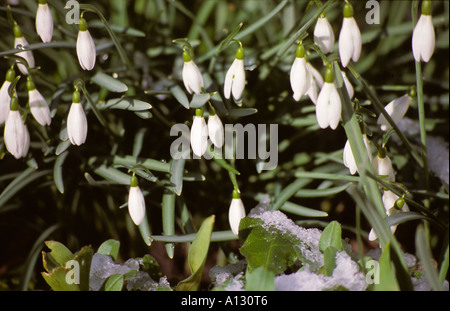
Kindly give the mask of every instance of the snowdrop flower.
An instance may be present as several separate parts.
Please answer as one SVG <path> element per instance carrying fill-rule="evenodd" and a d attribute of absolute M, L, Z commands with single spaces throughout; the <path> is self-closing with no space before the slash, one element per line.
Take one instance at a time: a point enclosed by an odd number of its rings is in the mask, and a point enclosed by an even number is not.
<path fill-rule="evenodd" d="M 36 121 L 43 126 L 50 125 L 51 121 L 50 110 L 48 105 L 45 99 L 40 92 L 36 89 L 34 84 L 32 80 L 28 76 L 27 83 L 28 92 L 29 100 L 29 104 L 31 112 Z"/>
<path fill-rule="evenodd" d="M 357 24 L 353 16 L 353 8 L 350 3 L 346 3 L 343 10 L 343 14 L 344 16 L 342 26 L 339 37 L 338 47 L 342 66 L 346 67 L 351 59 L 356 63 L 359 59 L 360 55 L 362 46 L 361 34 Z"/>
<path fill-rule="evenodd" d="M 235 101 L 241 101 L 243 91 L 245 87 L 245 78 L 244 59 L 243 61 L 244 55 L 244 50 L 241 45 L 236 52 L 236 57 L 226 74 L 224 85 L 224 95 L 226 99 L 230 99 L 230 94 L 232 94 Z"/>
<path fill-rule="evenodd" d="M 372 161 L 372 166 L 375 174 L 388 177 L 384 180 L 391 181 L 391 182 L 395 181 L 395 177 L 394 172 L 390 158 L 386 155 L 386 150 L 383 146 L 379 151 L 377 155 Z"/>
<path fill-rule="evenodd" d="M 348 140 L 347 139 L 343 152 L 343 162 L 344 164 L 349 170 L 352 175 L 356 173 L 358 169 L 357 170 L 357 165 L 352 151 L 351 146 Z M 370 143 L 368 139 L 366 134 L 363 134 L 363 140 L 370 162 L 372 162 L 372 155 L 370 147 Z"/>
<path fill-rule="evenodd" d="M 386 211 L 386 215 L 389 216 L 402 212 L 408 212 L 409 208 L 405 202 L 403 198 L 401 198 L 391 191 L 385 190 L 382 197 L 383 204 Z M 373 228 L 369 233 L 369 240 L 372 241 L 376 240 L 378 237 L 376 233 Z M 390 226 L 391 233 L 395 233 L 397 226 L 397 225 Z"/>
<path fill-rule="evenodd" d="M 29 145 L 29 134 L 25 126 L 19 111 L 19 105 L 17 97 L 13 96 L 11 99 L 10 107 L 10 111 L 7 119 L 5 123 L 4 133 L 4 137 L 5 145 L 8 151 L 17 159 L 25 157 L 28 151 Z"/>
<path fill-rule="evenodd" d="M 67 121 L 67 132 L 70 142 L 74 145 L 79 145 L 83 144 L 86 140 L 88 128 L 87 120 L 81 101 L 80 93 L 76 89 L 73 94 L 73 99 L 68 116 Z"/>
<path fill-rule="evenodd" d="M 23 37 L 20 26 L 16 23 L 15 23 L 13 28 L 15 37 L 14 43 L 14 47 L 17 48 L 25 47 L 29 45 L 29 44 L 25 37 Z M 18 52 L 16 55 L 21 57 L 25 59 L 28 64 L 29 69 L 30 68 L 34 68 L 35 66 L 35 62 L 33 54 L 31 50 L 27 50 L 29 51 Z M 22 74 L 26 75 L 29 73 L 28 70 L 27 66 L 22 63 L 19 61 L 17 62 L 18 68 Z"/>
<path fill-rule="evenodd" d="M 385 110 L 393 120 L 396 123 L 400 121 L 406 113 L 412 101 L 412 97 L 406 94 L 401 97 L 395 99 L 390 102 L 385 106 Z M 383 115 L 384 114 L 380 114 L 378 118 L 377 123 L 383 131 L 390 130 L 391 126 Z"/>
<path fill-rule="evenodd" d="M 96 50 L 94 41 L 87 27 L 87 22 L 82 16 L 79 20 L 79 30 L 77 38 L 76 47 L 77 56 L 80 64 L 83 70 L 93 70 L 96 60 Z"/>
<path fill-rule="evenodd" d="M 310 86 L 307 92 L 307 94 L 311 101 L 315 104 L 317 103 L 317 99 L 319 91 L 322 88 L 324 81 L 320 73 L 308 62 L 307 63 L 307 68 L 310 74 L 311 78 Z"/>
<path fill-rule="evenodd" d="M 0 89 L 0 124 L 1 124 L 6 121 L 7 118 L 9 114 L 10 109 L 10 105 L 11 99 L 9 95 L 9 88 L 11 84 L 11 82 L 13 82 L 15 78 L 15 72 L 13 68 L 11 68 L 7 71 L 5 80 Z"/>
<path fill-rule="evenodd" d="M 217 148 L 221 148 L 223 146 L 224 142 L 224 128 L 222 123 L 219 117 L 215 112 L 214 108 L 212 108 L 209 114 L 207 127 L 208 129 L 208 133 L 209 137 L 212 142 Z"/>
<path fill-rule="evenodd" d="M 353 87 L 347 77 L 344 71 L 341 71 L 342 76 L 344 83 L 345 86 L 350 99 L 352 99 L 354 94 L 354 90 Z"/>
<path fill-rule="evenodd" d="M 146 212 L 145 201 L 144 196 L 141 190 L 138 185 L 137 177 L 133 174 L 131 178 L 130 185 L 128 200 L 128 209 L 130 217 L 137 226 L 141 224 L 144 219 Z"/>
<path fill-rule="evenodd" d="M 422 13 L 414 29 L 412 37 L 412 48 L 415 61 L 419 62 L 421 61 L 428 62 L 431 58 L 434 51 L 435 43 L 435 35 L 434 28 L 432 23 L 431 6 L 431 1 L 427 0 L 422 1 Z"/>
<path fill-rule="evenodd" d="M 307 64 L 305 57 L 305 50 L 302 44 L 298 44 L 296 52 L 296 57 L 292 65 L 290 73 L 290 79 L 291 87 L 294 93 L 293 96 L 296 101 L 299 101 L 301 97 L 307 93 L 310 87 L 311 83 L 311 75 L 308 69 Z"/>
<path fill-rule="evenodd" d="M 202 75 L 196 64 L 195 64 L 187 50 L 183 50 L 183 57 L 184 63 L 182 72 L 182 76 L 185 87 L 189 94 L 195 93 L 196 94 L 200 94 L 204 85 Z"/>
<path fill-rule="evenodd" d="M 193 123 L 191 129 L 190 135 L 191 145 L 193 152 L 196 156 L 201 157 L 206 151 L 208 144 L 208 128 L 204 118 L 202 109 L 196 109 L 196 115 L 194 116 Z"/>
<path fill-rule="evenodd" d="M 332 28 L 328 20 L 323 13 L 318 19 L 314 31 L 314 42 L 321 50 L 324 54 L 331 53 L 333 49 L 335 38 Z"/>
<path fill-rule="evenodd" d="M 327 70 L 325 78 L 325 82 L 319 94 L 317 99 L 316 110 L 316 117 L 320 128 L 324 129 L 328 127 L 332 129 L 336 129 L 339 123 L 341 115 L 341 109 L 342 107 L 340 97 L 335 86 L 334 81 L 334 72 L 332 68 L 327 68 Z"/>
<path fill-rule="evenodd" d="M 53 19 L 48 5 L 46 0 L 39 0 L 38 8 L 36 15 L 36 29 L 37 33 L 41 38 L 44 43 L 47 43 L 51 41 L 53 33 Z"/>
<path fill-rule="evenodd" d="M 233 191 L 233 197 L 229 210 L 229 221 L 231 229 L 233 233 L 233 234 L 238 235 L 239 230 L 239 226 L 241 219 L 245 217 L 246 215 L 245 209 L 242 201 L 240 197 L 240 193 L 235 189 Z"/>

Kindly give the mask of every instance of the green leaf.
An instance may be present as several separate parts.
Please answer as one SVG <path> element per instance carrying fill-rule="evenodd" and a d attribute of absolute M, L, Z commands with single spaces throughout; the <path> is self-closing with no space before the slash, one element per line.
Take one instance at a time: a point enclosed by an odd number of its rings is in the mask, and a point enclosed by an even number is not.
<path fill-rule="evenodd" d="M 176 85 L 170 88 L 170 92 L 174 97 L 181 105 L 187 109 L 189 109 L 189 101 L 185 93 L 180 86 Z"/>
<path fill-rule="evenodd" d="M 287 186 L 277 195 L 276 200 L 273 205 L 272 204 L 271 210 L 277 210 L 281 208 L 289 198 L 293 196 L 298 190 L 311 182 L 311 180 L 302 178 L 303 179 L 297 179 L 293 182 Z"/>
<path fill-rule="evenodd" d="M 128 89 L 127 85 L 120 81 L 102 72 L 97 72 L 91 79 L 92 82 L 112 92 L 123 93 L 121 92 L 126 92 Z"/>
<path fill-rule="evenodd" d="M 323 266 L 319 268 L 318 273 L 321 273 L 327 276 L 331 276 L 336 266 L 336 254 L 338 251 L 335 247 L 331 246 L 328 246 L 323 252 L 324 260 L 324 264 Z"/>
<path fill-rule="evenodd" d="M 256 108 L 241 108 L 237 109 L 232 109 L 228 110 L 228 116 L 231 117 L 243 117 L 247 116 L 252 115 L 258 112 Z"/>
<path fill-rule="evenodd" d="M 121 291 L 123 286 L 124 280 L 124 276 L 120 274 L 114 274 L 109 277 L 108 278 L 105 284 L 105 291 Z"/>
<path fill-rule="evenodd" d="M 47 247 L 52 251 L 49 253 L 52 257 L 59 265 L 64 266 L 66 262 L 73 259 L 74 255 L 66 246 L 59 242 L 55 241 L 46 241 L 45 243 Z"/>
<path fill-rule="evenodd" d="M 325 197 L 333 195 L 341 192 L 345 190 L 350 184 L 344 184 L 344 185 L 323 189 L 304 189 L 298 190 L 295 194 L 296 197 L 308 198 Z"/>
<path fill-rule="evenodd" d="M 178 283 L 176 289 L 179 291 L 185 291 L 198 290 L 199 288 L 202 275 L 208 252 L 213 228 L 215 219 L 215 215 L 211 215 L 206 219 L 203 222 L 200 228 L 197 233 L 195 238 L 189 250 L 188 258 L 188 262 L 191 273 L 191 276 L 184 280 Z"/>
<path fill-rule="evenodd" d="M 272 272 L 267 270 L 262 266 L 257 268 L 252 271 L 248 271 L 246 274 L 246 280 L 245 291 L 275 291 L 275 276 Z"/>
<path fill-rule="evenodd" d="M 162 199 L 162 221 L 163 231 L 165 235 L 173 235 L 175 232 L 175 193 L 165 188 Z M 174 244 L 168 242 L 165 246 L 168 257 L 172 259 L 174 255 Z"/>
<path fill-rule="evenodd" d="M 391 249 L 390 244 L 390 240 L 385 246 L 379 259 L 379 263 L 376 271 L 375 272 L 379 277 L 379 283 L 375 282 L 374 285 L 374 290 L 379 291 L 398 291 L 399 287 L 391 263 L 391 256 L 390 251 Z"/>
<path fill-rule="evenodd" d="M 280 210 L 284 212 L 288 212 L 299 216 L 310 217 L 327 217 L 328 213 L 318 210 L 302 206 L 292 202 L 287 201 L 281 206 Z"/>
<path fill-rule="evenodd" d="M 195 108 L 200 108 L 203 106 L 210 100 L 211 96 L 209 93 L 204 93 L 202 94 L 194 94 L 190 103 L 189 102 L 189 107 L 192 108 L 197 109 Z"/>
<path fill-rule="evenodd" d="M 64 152 L 58 156 L 55 162 L 53 172 L 54 181 L 57 188 L 60 193 L 64 193 L 64 185 L 62 173 L 62 169 L 64 162 L 66 158 L 69 153 L 66 151 Z"/>
<path fill-rule="evenodd" d="M 150 236 L 152 235 L 148 220 L 146 215 L 144 218 L 143 222 L 138 226 L 141 234 L 141 236 L 146 244 L 149 246 L 151 245 L 151 241 Z"/>
<path fill-rule="evenodd" d="M 171 189 L 179 196 L 181 195 L 183 184 L 184 168 L 186 160 L 183 156 L 182 158 L 178 159 L 173 159 L 170 164 L 170 179 L 171 185 L 170 189 Z"/>
<path fill-rule="evenodd" d="M 343 249 L 342 242 L 341 234 L 342 230 L 340 224 L 336 221 L 331 221 L 325 228 L 322 233 L 320 237 L 319 244 L 319 250 L 323 253 L 328 247 L 332 247 L 340 251 Z"/>
<path fill-rule="evenodd" d="M 111 256 L 115 261 L 117 258 L 120 246 L 120 242 L 116 240 L 112 239 L 109 239 L 101 244 L 97 252 L 97 253 Z"/>
<path fill-rule="evenodd" d="M 115 109 L 133 111 L 138 112 L 151 109 L 152 105 L 146 102 L 136 99 L 129 97 L 120 97 L 122 98 L 118 98 L 110 99 L 103 103 L 97 105 L 98 109 L 102 110 L 109 109 Z"/>
<path fill-rule="evenodd" d="M 419 225 L 416 231 L 415 240 L 415 244 L 416 248 L 417 256 L 425 272 L 425 276 L 429 282 L 432 290 L 437 291 L 443 290 L 440 282 L 438 273 L 435 267 L 433 262 L 433 258 L 423 225 Z"/>
<path fill-rule="evenodd" d="M 233 31 L 229 33 L 227 37 L 221 41 L 218 47 L 217 53 L 221 52 L 224 48 L 225 49 L 238 33 L 243 25 L 242 21 Z"/>

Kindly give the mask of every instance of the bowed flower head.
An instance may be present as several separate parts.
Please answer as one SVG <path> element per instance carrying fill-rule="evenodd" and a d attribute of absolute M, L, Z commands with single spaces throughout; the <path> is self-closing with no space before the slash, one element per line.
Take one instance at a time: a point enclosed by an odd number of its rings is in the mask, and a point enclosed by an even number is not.
<path fill-rule="evenodd" d="M 427 0 L 422 1 L 422 13 L 414 29 L 412 39 L 412 48 L 415 61 L 419 62 L 421 61 L 428 62 L 431 58 L 434 51 L 435 43 L 435 34 L 433 25 L 432 21 L 431 10 L 431 1 Z"/>
<path fill-rule="evenodd" d="M 294 93 L 293 96 L 296 101 L 299 101 L 302 96 L 308 93 L 312 82 L 311 74 L 308 68 L 307 63 L 305 57 L 305 50 L 302 44 L 298 44 L 296 52 L 296 57 L 291 68 L 290 75 L 290 79 L 291 87 Z"/>
<path fill-rule="evenodd" d="M 241 101 L 243 91 L 245 87 L 245 78 L 244 59 L 243 61 L 244 55 L 244 50 L 241 45 L 236 52 L 236 57 L 226 74 L 224 86 L 224 95 L 226 99 L 230 99 L 230 94 L 232 94 L 235 101 Z"/>
<path fill-rule="evenodd" d="M 67 121 L 67 132 L 70 142 L 74 145 L 79 145 L 83 144 L 86 140 L 88 128 L 87 120 L 81 101 L 80 93 L 76 89 L 73 94 L 73 99 L 68 116 Z"/>
<path fill-rule="evenodd" d="M 211 141 L 217 148 L 221 148 L 223 146 L 224 142 L 224 128 L 222 123 L 219 117 L 215 112 L 214 108 L 212 108 L 209 115 L 208 120 L 207 129 L 208 127 L 208 134 Z"/>
<path fill-rule="evenodd" d="M 328 20 L 323 13 L 318 19 L 314 31 L 314 43 L 321 49 L 324 54 L 331 53 L 333 49 L 335 38 L 332 28 Z"/>
<path fill-rule="evenodd" d="M 352 175 L 356 173 L 358 169 L 357 166 L 349 141 L 347 139 L 343 152 L 343 162 L 344 164 L 349 170 Z M 372 163 L 372 153 L 370 147 L 370 143 L 368 139 L 366 134 L 363 134 L 363 140 L 367 153 L 369 159 Z"/>
<path fill-rule="evenodd" d="M 316 116 L 319 126 L 323 129 L 329 127 L 334 130 L 339 123 L 341 115 L 341 111 L 342 107 L 341 100 L 334 83 L 334 73 L 333 68 L 329 67 L 326 72 L 325 81 L 317 99 L 316 110 Z"/>
<path fill-rule="evenodd" d="M 193 152 L 196 156 L 201 157 L 206 151 L 208 144 L 208 129 L 207 125 L 203 116 L 203 109 L 196 109 L 196 114 L 194 117 L 193 122 L 190 133 L 191 145 Z"/>
<path fill-rule="evenodd" d="M 5 123 L 4 133 L 4 137 L 5 145 L 8 151 L 17 159 L 25 157 L 28 151 L 30 142 L 29 134 L 27 129 L 22 119 L 21 115 L 19 111 L 19 105 L 17 97 L 13 96 L 10 103 L 10 109 L 8 117 Z"/>
<path fill-rule="evenodd" d="M 343 67 L 346 67 L 351 59 L 352 59 L 354 63 L 358 61 L 360 56 L 362 47 L 362 43 L 361 34 L 358 26 L 353 16 L 353 8 L 350 3 L 346 3 L 343 10 L 343 14 L 344 16 L 338 43 L 340 59 Z"/>
<path fill-rule="evenodd" d="M 53 33 L 53 19 L 48 5 L 46 0 L 39 0 L 38 8 L 36 15 L 36 30 L 38 34 L 41 38 L 44 43 L 47 43 L 51 41 Z"/>
<path fill-rule="evenodd" d="M 76 50 L 78 59 L 81 66 L 83 70 L 93 70 L 96 60 L 96 50 L 94 41 L 87 27 L 87 22 L 82 16 L 79 21 L 79 30 L 76 45 Z"/>
<path fill-rule="evenodd" d="M 18 59 L 17 64 L 20 72 L 25 75 L 28 75 L 28 68 L 33 68 L 35 67 L 35 62 L 33 54 L 31 50 L 21 52 L 17 53 L 17 56 L 19 56 L 25 59 L 28 65 L 28 67 L 25 64 L 21 63 Z M 29 45 L 29 44 L 25 37 L 22 34 L 20 26 L 16 23 L 15 22 L 13 29 L 15 37 L 14 44 L 14 48 L 25 47 Z"/>
<path fill-rule="evenodd" d="M 6 121 L 7 118 L 9 114 L 10 109 L 10 105 L 11 99 L 9 95 L 9 88 L 12 82 L 14 81 L 15 77 L 15 72 L 13 68 L 11 68 L 7 71 L 5 80 L 0 89 L 0 124 L 1 124 Z"/>
<path fill-rule="evenodd" d="M 393 182 L 395 181 L 395 176 L 391 161 L 389 157 L 388 157 L 386 153 L 386 150 L 383 146 L 378 152 L 377 156 L 372 160 L 372 165 L 375 174 L 383 176 L 387 176 L 385 180 Z"/>
<path fill-rule="evenodd" d="M 246 216 L 244 205 L 240 197 L 240 193 L 236 189 L 234 190 L 233 191 L 233 197 L 229 210 L 229 221 L 232 232 L 236 235 L 238 235 L 239 229 L 240 220 Z"/>
<path fill-rule="evenodd" d="M 395 99 L 390 102 L 386 105 L 384 109 L 389 115 L 395 123 L 399 122 L 403 117 L 406 113 L 412 101 L 410 94 L 406 94 L 401 97 Z M 377 123 L 383 131 L 390 130 L 391 126 L 383 115 L 384 114 L 380 114 L 378 118 Z"/>
<path fill-rule="evenodd" d="M 45 99 L 40 92 L 36 89 L 34 84 L 32 80 L 28 76 L 27 83 L 28 92 L 29 100 L 29 104 L 31 112 L 33 116 L 39 124 L 43 126 L 51 124 L 51 120 L 50 111 L 49 107 Z"/>
<path fill-rule="evenodd" d="M 196 94 L 200 94 L 204 85 L 202 75 L 196 64 L 195 64 L 187 50 L 183 50 L 183 57 L 184 63 L 182 72 L 182 76 L 185 87 L 189 94 L 195 93 Z"/>
<path fill-rule="evenodd" d="M 146 213 L 145 200 L 142 192 L 138 185 L 137 177 L 133 173 L 133 176 L 131 177 L 129 194 L 128 199 L 128 209 L 130 216 L 135 224 L 136 225 L 140 225 L 143 221 Z"/>

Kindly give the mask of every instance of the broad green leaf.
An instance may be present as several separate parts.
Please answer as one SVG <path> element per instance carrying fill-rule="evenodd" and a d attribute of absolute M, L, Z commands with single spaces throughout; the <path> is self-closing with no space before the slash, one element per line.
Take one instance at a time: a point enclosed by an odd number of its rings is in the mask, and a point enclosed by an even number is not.
<path fill-rule="evenodd" d="M 91 79 L 92 82 L 112 92 L 116 92 L 120 93 L 125 92 L 129 89 L 128 88 L 126 84 L 102 72 L 97 72 Z"/>
<path fill-rule="evenodd" d="M 105 284 L 105 291 L 121 291 L 123 287 L 124 280 L 124 276 L 120 274 L 114 274 L 109 277 L 108 278 Z"/>
<path fill-rule="evenodd" d="M 174 97 L 181 105 L 187 109 L 189 109 L 189 101 L 185 93 L 180 86 L 176 85 L 170 88 L 170 92 Z"/>
<path fill-rule="evenodd" d="M 327 276 L 331 276 L 333 273 L 334 269 L 336 266 L 336 254 L 338 250 L 334 247 L 332 246 L 328 246 L 323 252 L 324 260 L 324 264 L 323 266 L 319 268 L 318 273 L 321 273 Z"/>
<path fill-rule="evenodd" d="M 245 291 L 275 291 L 275 277 L 274 273 L 268 270 L 261 266 L 257 268 L 252 271 L 247 271 L 246 276 L 246 280 Z"/>
<path fill-rule="evenodd" d="M 74 283 L 71 283 L 67 282 L 66 278 L 68 271 L 63 267 L 58 267 L 50 273 L 44 272 L 41 273 L 44 279 L 51 288 L 55 291 L 78 291 L 80 290 L 78 285 Z"/>
<path fill-rule="evenodd" d="M 341 234 L 342 230 L 340 224 L 336 221 L 331 221 L 325 228 L 322 233 L 320 237 L 319 244 L 319 249 L 322 253 L 323 252 L 329 247 L 333 247 L 339 251 L 341 251 L 343 247 L 342 245 Z"/>
<path fill-rule="evenodd" d="M 52 257 L 59 265 L 64 266 L 66 262 L 74 258 L 74 254 L 64 245 L 62 243 L 55 241 L 46 241 L 45 243 L 47 247 L 52 251 L 49 253 Z"/>
<path fill-rule="evenodd" d="M 147 254 L 142 257 L 141 266 L 141 270 L 148 273 L 152 279 L 157 280 L 162 276 L 161 269 L 159 264 L 156 260 L 155 258 L 150 255 Z"/>
<path fill-rule="evenodd" d="M 206 103 L 210 100 L 211 96 L 209 93 L 206 93 L 202 94 L 194 94 L 192 99 L 190 103 L 189 102 L 189 107 L 194 109 L 203 107 Z"/>
<path fill-rule="evenodd" d="M 191 276 L 184 280 L 178 283 L 176 289 L 183 291 L 198 290 L 200 283 L 209 248 L 211 237 L 215 219 L 215 215 L 211 215 L 206 219 L 203 222 L 200 228 L 197 233 L 195 238 L 190 248 L 188 256 L 188 262 L 191 273 Z"/>
<path fill-rule="evenodd" d="M 379 283 L 375 282 L 373 289 L 377 291 L 397 291 L 400 289 L 397 282 L 391 261 L 391 253 L 390 240 L 385 246 L 379 259 L 379 263 L 377 268 L 375 272 L 379 277 Z"/>
<path fill-rule="evenodd" d="M 112 239 L 110 239 L 102 243 L 98 249 L 97 253 L 111 256 L 115 261 L 117 258 L 120 246 L 120 242 L 116 240 Z"/>

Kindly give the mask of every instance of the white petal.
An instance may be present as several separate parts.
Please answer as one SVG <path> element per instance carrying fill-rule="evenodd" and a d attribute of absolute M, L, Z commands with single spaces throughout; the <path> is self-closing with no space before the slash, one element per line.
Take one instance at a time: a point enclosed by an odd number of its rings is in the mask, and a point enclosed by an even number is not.
<path fill-rule="evenodd" d="M 194 93 L 196 94 L 200 94 L 201 90 L 204 85 L 203 80 L 201 73 L 195 63 L 192 60 L 188 62 L 184 62 L 182 74 L 184 84 L 187 90 L 190 94 Z"/>
<path fill-rule="evenodd" d="M 10 101 L 11 99 L 8 92 L 9 87 L 11 83 L 9 81 L 5 81 L 0 89 L 0 124 L 1 124 L 6 121 L 7 118 L 9 114 L 10 108 Z"/>
<path fill-rule="evenodd" d="M 311 65 L 311 63 L 307 62 L 307 67 L 310 73 L 317 84 L 319 88 L 323 88 L 322 87 L 324 83 L 324 80 L 320 73 L 316 68 Z"/>
<path fill-rule="evenodd" d="M 38 34 L 41 38 L 44 43 L 47 43 L 51 41 L 53 33 L 53 20 L 48 4 L 39 4 L 38 7 L 36 15 L 36 30 Z"/>
<path fill-rule="evenodd" d="M 24 148 L 26 145 L 26 139 L 25 126 L 22 119 L 19 111 L 10 111 L 9 115 L 5 123 L 4 133 L 4 137 L 5 145 L 8 151 L 17 159 L 21 158 L 24 154 Z"/>
<path fill-rule="evenodd" d="M 379 158 L 381 157 L 377 156 L 372 160 L 372 166 L 376 175 L 378 175 L 389 176 L 385 179 L 392 182 L 396 179 L 395 178 L 394 172 L 391 161 L 388 156 L 383 157 L 385 158 Z"/>
<path fill-rule="evenodd" d="M 144 219 L 146 213 L 145 200 L 141 189 L 137 186 L 134 187 L 130 187 L 128 199 L 128 208 L 130 216 L 135 224 L 140 225 Z"/>
<path fill-rule="evenodd" d="M 341 113 L 342 107 L 340 97 L 334 84 L 333 82 L 332 87 L 332 89 L 330 95 L 328 118 L 330 127 L 332 130 L 336 129 L 339 123 L 341 117 Z"/>
<path fill-rule="evenodd" d="M 431 15 L 421 15 L 414 29 L 412 39 L 412 44 L 413 54 L 416 61 L 421 61 L 428 62 L 433 54 L 435 45 L 435 34 Z"/>
<path fill-rule="evenodd" d="M 361 52 L 362 47 L 362 43 L 361 34 L 358 26 L 354 18 L 350 19 L 351 30 L 353 45 L 353 49 L 352 58 L 353 62 L 357 62 L 359 60 Z"/>
<path fill-rule="evenodd" d="M 395 123 L 399 122 L 403 117 L 406 113 L 413 99 L 407 94 L 393 100 L 385 106 L 384 110 L 388 113 Z M 382 127 L 380 128 L 384 131 L 390 130 L 391 126 L 386 119 L 381 113 L 378 118 L 377 123 Z"/>
<path fill-rule="evenodd" d="M 222 123 L 218 115 L 212 115 L 214 116 L 209 116 L 207 125 L 209 137 L 214 145 L 219 148 L 223 147 L 224 141 L 224 128 Z"/>
<path fill-rule="evenodd" d="M 354 94 L 354 90 L 344 71 L 341 71 L 341 72 L 346 89 L 350 99 L 352 99 Z"/>
<path fill-rule="evenodd" d="M 238 235 L 239 230 L 239 226 L 241 219 L 245 217 L 246 215 L 244 206 L 242 200 L 233 198 L 229 209 L 229 222 L 232 232 L 236 235 Z"/>
<path fill-rule="evenodd" d="M 290 79 L 291 87 L 294 93 L 293 95 L 295 100 L 298 101 L 302 96 L 306 94 L 310 86 L 311 80 L 311 75 L 307 67 L 307 64 L 305 58 L 295 58 L 295 59 L 291 68 L 290 75 Z"/>
<path fill-rule="evenodd" d="M 27 50 L 29 51 L 20 52 L 15 55 L 22 57 L 27 61 L 28 65 L 31 69 L 35 67 L 35 62 L 33 54 L 31 50 Z M 29 45 L 28 41 L 23 37 L 17 37 L 19 38 L 15 38 L 14 45 L 15 49 L 19 46 L 25 47 Z M 17 65 L 19 69 L 22 74 L 27 75 L 28 73 L 27 67 L 21 63 L 18 62 Z"/>
<path fill-rule="evenodd" d="M 88 128 L 86 115 L 82 106 L 81 103 L 72 103 L 68 116 L 67 121 L 67 132 L 70 142 L 74 145 L 79 145 L 83 144 L 86 140 Z"/>
<path fill-rule="evenodd" d="M 344 148 L 343 155 L 343 162 L 346 167 L 347 167 L 352 175 L 356 173 L 357 171 L 357 167 L 351 148 L 351 146 L 348 140 L 347 140 Z"/>
<path fill-rule="evenodd" d="M 91 36 L 88 29 L 85 31 L 79 31 L 78 34 L 76 46 L 76 50 L 79 62 L 82 69 L 87 70 L 93 70 L 96 60 L 96 50 L 94 41 Z"/>
<path fill-rule="evenodd" d="M 382 201 L 386 211 L 387 214 L 389 210 L 394 207 L 395 202 L 399 197 L 394 193 L 390 191 L 386 190 L 385 192 L 384 190 L 382 197 Z"/>
<path fill-rule="evenodd" d="M 372 228 L 369 233 L 368 239 L 371 241 L 375 241 L 378 237 L 373 228 Z"/>
<path fill-rule="evenodd" d="M 334 35 L 333 30 L 327 18 L 325 17 L 319 17 L 316 24 L 314 31 L 314 43 L 319 46 L 323 53 L 327 54 L 332 52 L 335 39 Z"/>
<path fill-rule="evenodd" d="M 27 127 L 25 124 L 24 129 L 24 139 L 23 144 L 22 157 L 25 157 L 27 155 L 30 145 L 30 135 Z"/>
<path fill-rule="evenodd" d="M 245 75 L 244 62 L 243 60 L 235 59 L 232 66 L 234 66 L 235 67 L 234 72 L 232 83 L 232 94 L 235 101 L 239 101 L 241 99 L 243 91 L 245 87 Z"/>
<path fill-rule="evenodd" d="M 347 66 L 349 62 L 352 57 L 354 50 L 354 45 L 352 36 L 351 23 L 350 18 L 344 18 L 343 21 L 339 37 L 338 48 L 342 66 L 345 67 Z"/>
<path fill-rule="evenodd" d="M 316 116 L 318 123 L 319 127 L 323 129 L 327 128 L 330 124 L 329 115 L 329 106 L 331 93 L 333 89 L 334 83 L 329 83 L 325 82 L 321 90 L 317 99 L 316 108 Z"/>
<path fill-rule="evenodd" d="M 205 120 L 203 117 L 194 116 L 193 122 L 190 135 L 191 141 L 191 146 L 194 154 L 200 157 L 205 153 L 207 148 L 208 130 Z"/>
<path fill-rule="evenodd" d="M 31 112 L 36 121 L 43 126 L 51 124 L 51 120 L 50 111 L 49 107 L 45 99 L 37 89 L 36 89 L 29 91 L 29 101 Z"/>

